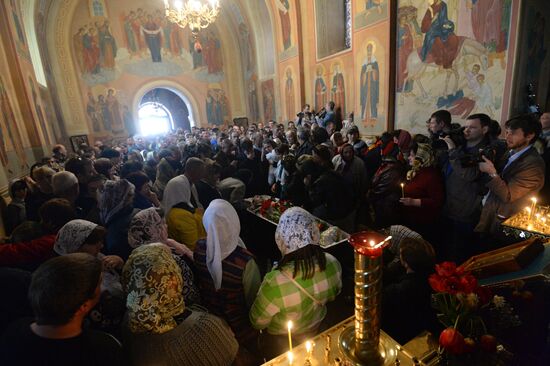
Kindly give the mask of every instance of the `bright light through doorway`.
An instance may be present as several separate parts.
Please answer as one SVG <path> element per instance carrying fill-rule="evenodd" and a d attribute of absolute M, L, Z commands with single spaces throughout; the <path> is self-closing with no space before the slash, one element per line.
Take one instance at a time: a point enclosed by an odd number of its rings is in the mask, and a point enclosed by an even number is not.
<path fill-rule="evenodd" d="M 148 136 L 164 134 L 168 133 L 171 129 L 172 125 L 172 118 L 170 113 L 163 105 L 151 103 L 146 103 L 139 108 L 139 126 L 142 136 Z"/>

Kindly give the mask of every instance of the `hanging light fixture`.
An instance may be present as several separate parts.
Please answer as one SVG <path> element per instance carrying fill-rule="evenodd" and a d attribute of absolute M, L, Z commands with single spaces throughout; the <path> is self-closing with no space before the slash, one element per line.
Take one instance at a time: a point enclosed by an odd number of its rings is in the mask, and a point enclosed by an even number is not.
<path fill-rule="evenodd" d="M 198 37 L 199 30 L 207 27 L 215 21 L 220 11 L 220 0 L 164 0 L 166 16 L 169 21 L 176 24 L 182 28 L 189 26 L 195 41 L 194 48 L 197 53 L 199 53 L 203 50 Z"/>

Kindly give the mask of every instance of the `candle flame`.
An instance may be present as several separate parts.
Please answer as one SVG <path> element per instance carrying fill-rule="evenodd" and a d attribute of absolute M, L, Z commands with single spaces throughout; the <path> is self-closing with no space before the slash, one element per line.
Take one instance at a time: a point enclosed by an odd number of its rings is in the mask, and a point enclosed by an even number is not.
<path fill-rule="evenodd" d="M 291 330 L 293 326 L 293 322 L 289 320 L 287 323 L 287 327 L 289 331 Z"/>
<path fill-rule="evenodd" d="M 532 197 L 531 200 L 533 203 L 534 204 L 538 203 L 537 202 L 537 198 L 536 197 Z"/>
<path fill-rule="evenodd" d="M 371 247 L 375 247 L 375 243 L 372 239 L 369 243 L 370 248 Z"/>
<path fill-rule="evenodd" d="M 293 352 L 289 351 L 287 354 L 288 360 L 290 365 L 291 363 L 292 365 L 294 358 Z"/>
<path fill-rule="evenodd" d="M 306 352 L 309 353 L 312 351 L 312 342 L 308 340 L 308 342 L 307 340 L 305 346 L 306 348 Z"/>
<path fill-rule="evenodd" d="M 531 208 L 529 207 L 525 207 L 525 209 L 529 214 L 531 212 Z"/>
<path fill-rule="evenodd" d="M 401 188 L 404 188 L 404 183 L 402 183 L 400 184 Z"/>

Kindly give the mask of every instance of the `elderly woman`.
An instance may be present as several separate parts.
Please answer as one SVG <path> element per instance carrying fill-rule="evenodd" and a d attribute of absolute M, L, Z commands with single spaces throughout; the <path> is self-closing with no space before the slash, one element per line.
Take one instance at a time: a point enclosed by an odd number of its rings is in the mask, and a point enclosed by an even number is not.
<path fill-rule="evenodd" d="M 294 207 L 285 211 L 281 217 L 275 233 L 275 240 L 282 255 L 282 259 L 274 270 L 266 274 L 250 312 L 250 319 L 253 326 L 258 329 L 266 329 L 270 335 L 284 335 L 287 331 L 287 321 L 291 320 L 294 324 L 293 334 L 301 340 L 316 333 L 327 312 L 326 303 L 334 300 L 342 288 L 341 275 L 341 266 L 337 259 L 322 250 L 319 245 L 320 233 L 315 218 L 302 208 Z"/>
<path fill-rule="evenodd" d="M 199 240 L 195 248 L 194 257 L 198 275 L 197 279 L 205 305 L 210 311 L 226 320 L 231 327 L 240 343 L 245 344 L 257 337 L 257 333 L 252 329 L 248 317 L 248 312 L 255 298 L 261 282 L 261 276 L 253 255 L 246 248 L 239 236 L 240 232 L 240 222 L 236 211 L 230 203 L 219 198 L 210 203 L 204 214 L 203 221 L 207 234 L 206 240 Z"/>
<path fill-rule="evenodd" d="M 238 344 L 230 328 L 219 318 L 210 314 L 186 309 L 182 293 L 183 280 L 180 271 L 167 246 L 158 243 L 137 247 L 132 253 L 123 269 L 123 283 L 127 296 L 126 306 L 128 322 L 124 330 L 123 339 L 133 365 L 174 365 L 193 366 L 202 365 L 223 366 L 232 364 L 238 351 Z"/>
<path fill-rule="evenodd" d="M 86 253 L 98 258 L 103 262 L 103 271 L 101 287 L 101 296 L 99 304 L 90 313 L 89 317 L 93 325 L 103 329 L 107 329 L 120 323 L 124 313 L 124 294 L 120 280 L 119 272 L 121 271 L 124 263 L 122 259 L 115 255 L 104 256 L 101 252 L 106 234 L 105 228 L 89 221 L 77 219 L 70 221 L 62 227 L 58 233 L 54 246 L 54 251 L 59 255 L 65 255 L 73 253 Z"/>
<path fill-rule="evenodd" d="M 106 181 L 104 186 L 99 196 L 99 200 L 98 204 L 100 213 L 100 219 L 103 225 L 107 230 L 105 242 L 105 253 L 110 254 L 117 255 L 126 260 L 130 253 L 131 249 L 128 244 L 127 233 L 131 219 L 135 213 L 133 205 L 134 195 L 134 186 L 125 179 L 114 181 Z"/>
<path fill-rule="evenodd" d="M 162 207 L 167 216 L 166 217 L 168 228 L 168 236 L 180 243 L 184 244 L 192 250 L 195 248 L 195 245 L 198 240 L 207 237 L 202 222 L 202 209 L 195 208 L 191 202 L 191 185 L 188 179 L 185 175 L 181 175 L 172 179 L 166 186 L 162 203 Z"/>
<path fill-rule="evenodd" d="M 430 236 L 433 232 L 433 224 L 439 216 L 444 202 L 444 191 L 443 178 L 439 170 L 434 167 L 435 156 L 430 144 L 417 143 L 412 146 L 409 157 L 409 161 L 411 168 L 407 173 L 407 180 L 404 186 L 404 197 L 400 199 L 402 206 L 402 217 L 405 225 L 418 232 L 431 241 L 432 237 Z"/>
<path fill-rule="evenodd" d="M 168 239 L 167 226 L 155 208 L 148 208 L 137 213 L 132 219 L 128 232 L 128 243 L 131 248 L 135 248 L 152 243 L 160 242 L 168 245 L 174 249 L 173 257 L 180 268 L 184 283 L 182 290 L 184 298 L 186 304 L 191 305 L 200 302 L 200 294 L 195 284 L 193 272 L 183 257 L 193 258 L 193 253 L 185 246 L 171 239 Z"/>

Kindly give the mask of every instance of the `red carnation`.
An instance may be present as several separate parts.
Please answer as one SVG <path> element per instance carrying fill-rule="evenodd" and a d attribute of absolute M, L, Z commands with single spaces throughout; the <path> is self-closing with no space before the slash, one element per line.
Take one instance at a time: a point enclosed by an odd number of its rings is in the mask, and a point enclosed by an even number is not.
<path fill-rule="evenodd" d="M 436 265 L 435 267 L 437 274 L 443 277 L 448 277 L 453 276 L 457 274 L 457 268 L 455 263 L 453 262 L 443 262 L 441 263 Z"/>
<path fill-rule="evenodd" d="M 472 275 L 468 274 L 461 276 L 459 282 L 459 286 L 460 292 L 469 293 L 470 293 L 474 292 L 477 288 L 477 282 L 476 278 Z"/>

